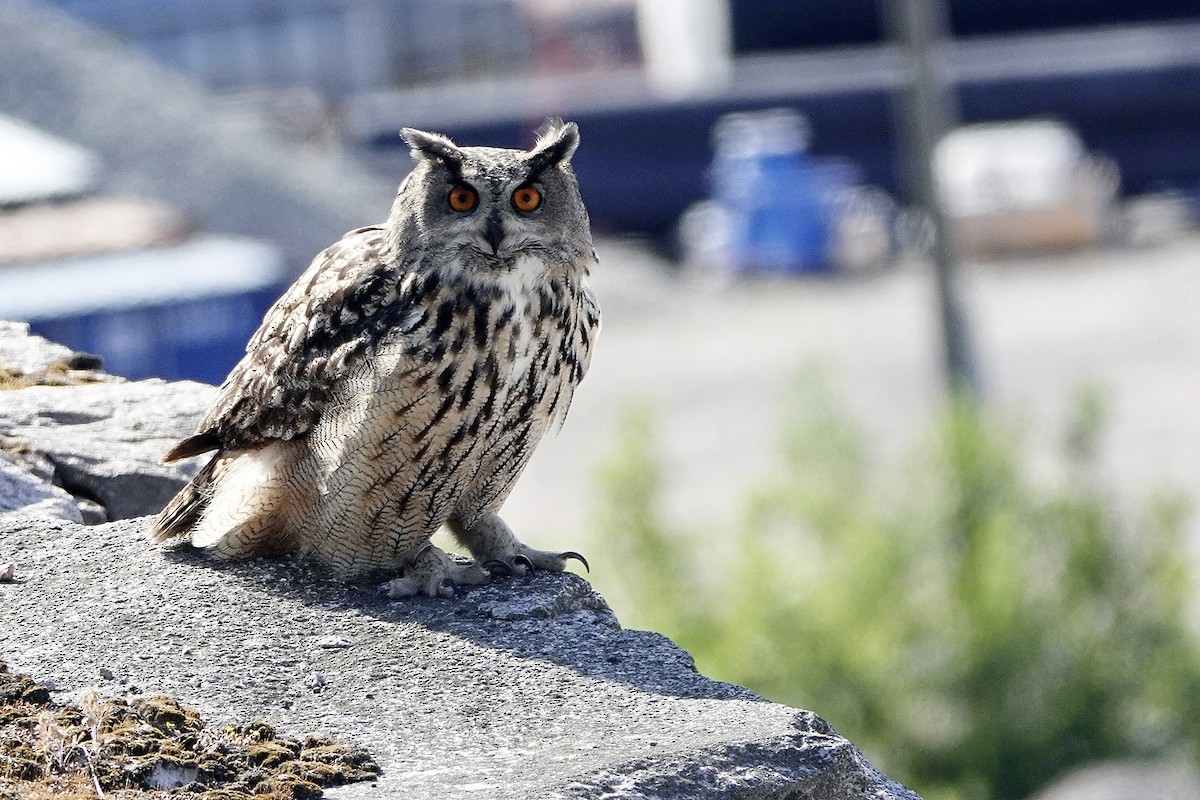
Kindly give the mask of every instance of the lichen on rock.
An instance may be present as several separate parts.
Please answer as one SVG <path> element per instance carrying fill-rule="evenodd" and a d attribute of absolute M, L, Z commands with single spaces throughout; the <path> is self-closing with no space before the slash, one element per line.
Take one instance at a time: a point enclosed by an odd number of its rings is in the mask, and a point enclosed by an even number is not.
<path fill-rule="evenodd" d="M 0 661 L 0 797 L 25 798 L 43 791 L 58 798 L 79 790 L 83 797 L 96 797 L 95 786 L 106 793 L 127 790 L 127 797 L 157 797 L 156 792 L 171 791 L 171 800 L 245 800 L 266 794 L 280 800 L 314 800 L 322 796 L 322 788 L 375 779 L 380 767 L 364 749 L 313 736 L 297 739 L 279 735 L 271 725 L 258 721 L 215 729 L 206 725 L 198 711 L 165 694 L 104 698 L 93 690 L 84 690 L 75 703 L 55 704 L 48 690 L 27 676 L 13 673 Z"/>

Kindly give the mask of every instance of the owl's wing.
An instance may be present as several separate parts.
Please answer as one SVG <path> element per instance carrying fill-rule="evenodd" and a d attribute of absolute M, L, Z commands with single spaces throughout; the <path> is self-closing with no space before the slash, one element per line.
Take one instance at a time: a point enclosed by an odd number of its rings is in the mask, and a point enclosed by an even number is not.
<path fill-rule="evenodd" d="M 271 440 L 291 440 L 311 430 L 338 381 L 346 375 L 351 362 L 409 314 L 410 306 L 401 296 L 401 274 L 383 258 L 385 239 L 381 227 L 366 227 L 351 232 L 316 257 L 308 269 L 269 310 L 262 324 L 247 344 L 246 354 L 228 376 L 194 435 L 180 442 L 164 456 L 165 463 L 217 449 L 253 447 Z"/>
<path fill-rule="evenodd" d="M 553 412 L 552 428 L 560 429 L 565 422 L 577 386 L 582 381 L 590 366 L 593 347 L 600 332 L 602 321 L 601 309 L 593 291 L 585 280 L 578 299 L 579 313 L 575 325 L 564 342 L 564 355 L 570 371 L 570 380 L 566 382 L 563 393 Z"/>

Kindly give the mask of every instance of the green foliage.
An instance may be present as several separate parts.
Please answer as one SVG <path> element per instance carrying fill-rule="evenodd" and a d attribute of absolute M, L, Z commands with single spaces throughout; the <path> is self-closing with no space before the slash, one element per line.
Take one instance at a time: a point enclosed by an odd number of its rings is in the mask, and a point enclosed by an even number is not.
<path fill-rule="evenodd" d="M 664 479 L 649 409 L 633 409 L 601 474 L 600 532 L 619 558 L 621 589 L 631 608 L 619 614 L 673 636 L 710 676 L 745 685 L 774 700 L 815 709 L 858 744 L 886 771 L 929 798 L 1021 798 L 1072 765 L 1106 758 L 1169 755 L 1200 756 L 1200 651 L 1184 620 L 1191 590 L 1179 539 L 1185 513 L 1179 499 L 1157 497 L 1131 512 L 1104 483 L 1095 462 L 1103 411 L 1098 392 L 1083 392 L 1067 428 L 1053 476 L 1036 477 L 1018 430 L 965 402 L 951 403 L 920 447 L 898 463 L 884 465 L 821 381 L 810 375 L 796 382 L 788 402 L 778 470 L 748 495 L 736 530 L 673 531 L 659 510 Z"/>

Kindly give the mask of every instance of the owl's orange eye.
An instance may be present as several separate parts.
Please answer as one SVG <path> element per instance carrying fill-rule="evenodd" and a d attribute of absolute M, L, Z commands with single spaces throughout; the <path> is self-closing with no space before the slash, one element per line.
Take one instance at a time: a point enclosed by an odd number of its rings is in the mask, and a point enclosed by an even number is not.
<path fill-rule="evenodd" d="M 542 194 L 538 189 L 532 186 L 525 186 L 517 189 L 512 196 L 512 203 L 515 209 L 521 212 L 526 213 L 532 212 L 538 208 L 542 201 Z"/>
<path fill-rule="evenodd" d="M 462 213 L 468 212 L 474 209 L 478 202 L 478 196 L 474 189 L 467 186 L 459 186 L 452 188 L 447 199 L 452 210 Z"/>

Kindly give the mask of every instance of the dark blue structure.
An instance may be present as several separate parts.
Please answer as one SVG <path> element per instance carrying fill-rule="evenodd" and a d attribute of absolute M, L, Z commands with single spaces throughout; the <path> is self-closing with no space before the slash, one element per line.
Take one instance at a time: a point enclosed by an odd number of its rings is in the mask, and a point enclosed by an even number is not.
<path fill-rule="evenodd" d="M 294 0 L 221 0 L 200 5 L 189 0 L 56 0 L 58 5 L 144 45 L 163 60 L 187 67 L 187 24 L 206 48 L 228 46 L 230 64 L 244 63 L 243 73 L 223 73 L 219 85 L 262 82 L 262 59 L 247 59 L 245 37 L 261 31 L 264 42 L 296 47 L 296 42 L 278 33 L 303 17 L 303 31 L 327 30 L 331 39 L 318 47 L 328 67 L 311 85 L 353 107 L 356 93 L 391 83 L 393 94 L 375 92 L 371 113 L 353 123 L 354 136 L 389 182 L 400 178 L 409 163 L 397 131 L 403 124 L 434 128 L 465 142 L 525 147 L 544 115 L 557 112 L 581 123 L 585 142 L 574 162 L 597 228 L 667 236 L 684 208 L 708 194 L 712 126 L 724 113 L 778 107 L 796 109 L 812 121 L 812 154 L 850 158 L 868 181 L 905 197 L 904 165 L 896 162 L 895 100 L 904 76 L 894 49 L 888 46 L 883 0 L 731 0 L 735 52 L 740 57 L 733 84 L 701 100 L 667 101 L 646 95 L 632 102 L 620 76 L 610 88 L 626 100 L 608 105 L 561 90 L 543 111 L 538 97 L 488 108 L 488 90 L 414 114 L 414 95 L 405 91 L 406 77 L 452 78 L 465 50 L 500 41 L 526 46 L 516 0 Z M 957 94 L 963 123 L 1051 115 L 1077 128 L 1088 148 L 1112 157 L 1121 169 L 1124 192 L 1133 193 L 1169 188 L 1200 195 L 1200 6 L 1187 0 L 948 0 L 951 30 L 956 42 Z M 433 16 L 453 12 L 470 21 L 460 41 L 422 36 Z M 522 64 L 520 53 L 486 54 L 496 63 Z M 373 34 L 351 48 L 346 37 L 364 30 Z M 237 30 L 223 40 L 217 30 Z"/>
<path fill-rule="evenodd" d="M 803 0 L 799 2 L 781 2 L 777 0 L 731 0 L 735 50 L 740 55 L 768 52 L 785 52 L 800 49 L 882 43 L 886 27 L 881 8 L 881 0 Z M 1129 25 L 1200 19 L 1200 9 L 1193 0 L 976 0 L 947 0 L 951 32 L 956 37 L 989 36 L 1101 26 Z"/>
<path fill-rule="evenodd" d="M 106 371 L 133 379 L 156 377 L 220 383 L 244 353 L 246 342 L 257 328 L 266 310 L 278 295 L 285 276 L 284 263 L 277 249 L 267 244 L 238 237 L 205 236 L 171 247 L 15 266 L 0 270 L 0 318 L 28 321 L 32 332 L 75 349 L 104 356 Z"/>
<path fill-rule="evenodd" d="M 668 235 L 682 211 L 709 193 L 708 167 L 712 156 L 711 132 L 716 120 L 726 113 L 775 107 L 793 108 L 808 117 L 813 129 L 812 150 L 815 155 L 848 157 L 860 168 L 864 179 L 905 197 L 904 167 L 897 160 L 895 91 L 890 85 L 798 97 L 786 94 L 749 100 L 717 98 L 629 110 L 569 110 L 569 117 L 580 124 L 585 142 L 573 162 L 596 226 L 601 230 L 641 232 L 660 237 Z M 1196 64 L 1148 69 L 1126 74 L 1089 73 L 968 82 L 958 88 L 962 122 L 979 122 L 1038 116 L 1062 119 L 1078 129 L 1088 149 L 1111 156 L 1120 168 L 1124 193 L 1169 189 L 1200 194 L 1200 63 Z M 536 121 L 513 118 L 482 124 L 441 126 L 443 131 L 461 142 L 527 147 Z M 369 145 L 394 154 L 394 175 L 404 174 L 408 159 L 397 135 L 387 130 Z"/>

